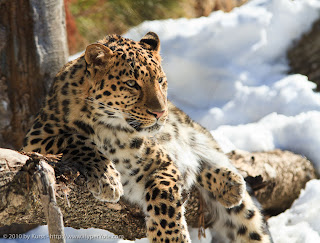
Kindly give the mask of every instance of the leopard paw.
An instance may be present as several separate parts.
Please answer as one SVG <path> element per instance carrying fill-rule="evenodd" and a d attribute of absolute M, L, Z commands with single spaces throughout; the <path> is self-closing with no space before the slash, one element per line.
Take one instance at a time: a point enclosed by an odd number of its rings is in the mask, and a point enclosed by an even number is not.
<path fill-rule="evenodd" d="M 217 169 L 209 168 L 211 169 L 206 169 L 202 171 L 201 176 L 201 185 L 207 190 L 211 192 L 215 197 L 224 207 L 229 208 L 239 205 L 243 200 L 246 189 L 245 181 L 241 175 L 235 172 L 234 172 L 227 168 L 223 168 Z"/>
<path fill-rule="evenodd" d="M 246 189 L 246 185 L 244 180 L 242 176 L 241 175 L 231 171 L 227 169 L 224 169 L 220 171 L 220 178 L 218 175 L 218 177 L 222 184 L 222 187 L 218 188 L 217 193 L 217 200 L 224 206 L 228 208 L 229 208 L 240 205 L 244 197 L 244 196 Z"/>
<path fill-rule="evenodd" d="M 120 198 L 123 194 L 123 188 L 120 179 L 119 173 L 112 171 L 114 173 L 108 172 L 99 173 L 98 171 L 91 171 L 93 172 L 87 174 L 87 186 L 88 190 L 92 193 L 94 197 L 101 201 L 112 202 L 118 202 Z"/>

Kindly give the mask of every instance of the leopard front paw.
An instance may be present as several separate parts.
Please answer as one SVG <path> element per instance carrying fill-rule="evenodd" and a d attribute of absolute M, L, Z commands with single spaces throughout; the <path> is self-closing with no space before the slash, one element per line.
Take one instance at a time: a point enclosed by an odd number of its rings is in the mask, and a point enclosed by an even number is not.
<path fill-rule="evenodd" d="M 229 208 L 240 205 L 244 197 L 244 196 L 246 189 L 246 185 L 244 180 L 242 176 L 241 175 L 231 171 L 227 169 L 222 169 L 219 174 L 218 178 L 222 184 L 222 186 L 218 188 L 216 193 L 217 195 L 217 199 L 221 204 L 227 208 Z"/>
<path fill-rule="evenodd" d="M 215 169 L 211 168 L 209 169 L 205 169 L 201 174 L 200 184 L 206 189 L 212 193 L 215 197 L 224 207 L 229 208 L 239 205 L 243 200 L 246 189 L 246 185 L 244 180 L 242 176 L 236 172 L 234 172 L 227 168 L 223 168 Z"/>
<path fill-rule="evenodd" d="M 117 172 L 111 171 L 114 173 L 109 172 L 99 173 L 98 174 L 96 170 L 92 173 L 88 173 L 87 180 L 87 186 L 88 190 L 92 193 L 94 197 L 101 201 L 112 202 L 118 202 L 120 198 L 123 194 L 123 188 L 120 179 L 119 173 Z"/>

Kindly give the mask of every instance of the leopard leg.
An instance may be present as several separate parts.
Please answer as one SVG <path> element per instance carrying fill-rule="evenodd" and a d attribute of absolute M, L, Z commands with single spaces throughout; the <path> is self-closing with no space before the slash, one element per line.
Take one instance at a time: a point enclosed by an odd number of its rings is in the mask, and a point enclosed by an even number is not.
<path fill-rule="evenodd" d="M 117 202 L 123 194 L 123 190 L 122 185 L 120 179 L 120 175 L 115 168 L 112 162 L 108 159 L 98 150 L 96 145 L 89 139 L 83 136 L 75 135 L 71 135 L 71 137 L 67 140 L 68 144 L 62 152 L 66 160 L 70 160 L 79 164 L 79 170 L 86 176 L 87 182 L 87 187 L 90 192 L 98 199 L 102 201 Z"/>
<path fill-rule="evenodd" d="M 212 194 L 224 207 L 229 208 L 239 205 L 242 201 L 246 189 L 245 182 L 242 176 L 232 168 L 223 167 L 219 167 L 207 164 L 203 164 L 199 174 L 197 176 L 197 183 L 202 187 Z"/>
<path fill-rule="evenodd" d="M 98 150 L 96 145 L 88 138 L 82 135 L 70 134 L 65 133 L 57 136 L 43 136 L 36 139 L 37 143 L 28 143 L 21 149 L 25 151 L 36 151 L 45 154 L 51 153 L 52 154 L 63 154 L 62 161 L 73 162 L 75 166 L 87 179 L 87 187 L 92 194 L 98 199 L 102 201 L 117 202 L 123 194 L 123 190 L 119 174 L 114 167 L 112 162 L 108 159 Z M 44 131 L 41 135 L 45 135 Z"/>
<path fill-rule="evenodd" d="M 180 176 L 176 167 L 170 163 L 152 173 L 146 181 L 145 187 L 146 191 L 145 197 L 146 201 L 145 210 L 146 215 L 147 235 L 150 242 L 165 242 L 169 243 L 173 242 L 186 243 L 191 242 L 184 215 L 184 206 L 182 202 L 181 194 L 182 186 L 180 182 Z"/>
<path fill-rule="evenodd" d="M 259 203 L 246 191 L 241 204 L 232 208 L 226 208 L 212 196 L 212 194 L 203 188 L 199 188 L 202 196 L 205 200 L 207 214 L 205 216 L 207 225 L 211 230 L 212 234 L 217 242 L 246 243 L 271 243 L 272 239 L 268 229 L 267 224 L 261 212 Z"/>

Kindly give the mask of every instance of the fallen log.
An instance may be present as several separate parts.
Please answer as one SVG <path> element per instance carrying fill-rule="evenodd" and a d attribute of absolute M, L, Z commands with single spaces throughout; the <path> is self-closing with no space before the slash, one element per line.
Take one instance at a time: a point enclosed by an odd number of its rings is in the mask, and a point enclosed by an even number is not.
<path fill-rule="evenodd" d="M 282 151 L 278 149 L 273 151 L 263 152 L 257 152 L 251 153 L 244 151 L 234 151 L 229 154 L 229 156 L 235 166 L 240 172 L 245 179 L 251 186 L 255 195 L 261 204 L 266 213 L 271 216 L 279 214 L 289 208 L 295 199 L 299 196 L 301 189 L 303 189 L 308 181 L 317 177 L 313 166 L 306 158 L 288 151 Z"/>
<path fill-rule="evenodd" d="M 52 196 L 56 197 L 56 208 L 62 212 L 64 226 L 76 228 L 97 228 L 107 230 L 126 239 L 135 239 L 145 237 L 144 214 L 138 207 L 129 203 L 122 199 L 117 204 L 101 202 L 94 198 L 86 188 L 85 179 L 78 171 L 69 164 L 62 161 L 56 162 L 58 158 L 52 155 L 45 156 L 34 153 L 21 154 L 16 151 L 5 149 L 0 149 L 0 227 L 14 223 L 23 224 L 48 224 L 48 214 L 53 213 L 48 210 L 48 201 L 44 204 L 43 195 L 49 196 L 50 192 L 39 188 L 39 173 L 46 173 L 49 177 L 50 185 L 56 185 L 50 189 L 55 191 Z M 283 211 L 290 206 L 294 199 L 298 197 L 300 191 L 310 179 L 316 178 L 315 172 L 310 162 L 305 158 L 287 151 L 276 150 L 271 152 L 257 153 L 251 153 L 240 151 L 234 151 L 228 155 L 253 189 L 254 193 L 266 211 L 271 213 Z M 199 206 L 199 194 L 197 190 L 191 190 L 186 207 L 186 216 L 189 226 L 198 227 L 205 225 L 200 210 L 205 210 Z M 40 163 L 46 169 L 38 168 Z M 53 230 L 60 230 L 63 225 L 59 228 Z"/>

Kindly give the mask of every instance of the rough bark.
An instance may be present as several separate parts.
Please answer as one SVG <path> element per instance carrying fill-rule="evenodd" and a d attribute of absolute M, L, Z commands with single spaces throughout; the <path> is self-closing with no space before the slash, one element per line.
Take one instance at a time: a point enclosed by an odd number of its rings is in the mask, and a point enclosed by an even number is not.
<path fill-rule="evenodd" d="M 288 151 L 282 151 L 277 149 L 277 150 L 266 152 L 259 152 L 251 153 L 244 151 L 234 151 L 228 155 L 237 169 L 238 169 L 245 179 L 252 187 L 254 194 L 261 203 L 264 209 L 268 215 L 275 215 L 289 208 L 293 202 L 298 196 L 301 190 L 309 180 L 317 178 L 317 176 L 313 166 L 306 158 Z"/>
<path fill-rule="evenodd" d="M 54 75 L 66 63 L 68 55 L 65 27 L 63 0 L 5 0 L 0 2 L 0 112 L 1 116 L 0 121 L 0 146 L 15 148 L 21 147 L 22 140 L 34 116 L 39 109 Z"/>
<path fill-rule="evenodd" d="M 86 188 L 84 177 L 74 168 L 63 162 L 53 163 L 49 157 L 48 161 L 55 169 L 57 204 L 62 211 L 65 226 L 76 228 L 98 228 L 110 231 L 127 239 L 141 238 L 145 236 L 144 216 L 140 209 L 135 205 L 130 204 L 122 199 L 118 204 L 100 202 L 94 198 Z M 307 159 L 289 152 L 276 150 L 271 152 L 259 153 L 249 153 L 241 151 L 234 151 L 230 156 L 235 165 L 243 174 L 254 190 L 264 209 L 279 212 L 289 207 L 294 199 L 298 197 L 300 191 L 307 181 L 316 177 L 313 167 Z M 14 223 L 46 224 L 43 208 L 34 178 L 35 168 L 33 159 L 11 150 L 0 149 L 0 226 L 10 225 Z M 186 216 L 188 224 L 194 227 L 198 227 L 204 224 L 199 203 L 199 195 L 197 189 L 191 189 L 187 205 Z"/>
<path fill-rule="evenodd" d="M 37 185 L 39 191 L 40 199 L 48 226 L 49 235 L 56 236 L 60 236 L 64 235 L 64 231 L 63 216 L 59 207 L 57 204 L 55 193 L 55 174 L 54 170 L 46 161 L 46 160 L 36 154 L 31 154 L 34 156 L 31 156 L 33 163 L 29 163 L 28 167 L 28 171 L 35 169 L 33 176 Z M 65 238 L 61 237 L 54 237 L 50 239 L 50 243 L 65 243 Z"/>
<path fill-rule="evenodd" d="M 315 82 L 317 85 L 317 91 L 320 91 L 320 19 L 313 24 L 312 30 L 302 36 L 300 40 L 296 43 L 288 50 L 288 54 L 289 64 L 291 68 L 290 73 L 298 73 L 308 76 L 309 80 Z"/>

